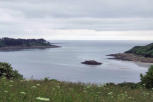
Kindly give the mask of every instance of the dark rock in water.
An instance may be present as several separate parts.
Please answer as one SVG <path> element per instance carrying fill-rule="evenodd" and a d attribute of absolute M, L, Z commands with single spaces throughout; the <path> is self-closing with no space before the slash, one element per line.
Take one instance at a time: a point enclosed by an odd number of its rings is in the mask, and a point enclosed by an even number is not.
<path fill-rule="evenodd" d="M 93 65 L 99 65 L 103 64 L 94 60 L 89 60 L 87 61 L 81 62 L 82 64 Z"/>

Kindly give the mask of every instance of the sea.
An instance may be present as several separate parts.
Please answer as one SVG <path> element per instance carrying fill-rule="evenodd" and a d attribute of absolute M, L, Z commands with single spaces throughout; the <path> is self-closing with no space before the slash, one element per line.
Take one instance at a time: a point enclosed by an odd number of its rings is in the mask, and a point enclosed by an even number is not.
<path fill-rule="evenodd" d="M 7 62 L 11 64 L 13 68 L 14 69 L 18 70 L 18 72 L 22 74 L 26 79 L 33 79 L 40 80 L 45 78 L 54 79 L 61 81 L 74 82 L 90 83 L 97 84 L 102 84 L 111 82 L 115 83 L 128 82 L 139 82 L 140 80 L 140 73 L 145 74 L 149 67 L 153 63 L 146 63 L 127 61 L 123 61 L 119 60 L 111 59 L 112 57 L 106 55 L 117 53 L 122 53 L 130 49 L 135 46 L 142 46 L 150 43 L 153 41 L 111 41 L 83 40 L 53 40 L 49 42 L 51 42 L 62 47 L 57 48 L 37 49 L 27 49 L 16 51 L 1 51 L 0 54 L 0 62 Z M 80 63 L 86 60 L 95 60 L 104 64 L 100 65 L 86 65 Z"/>

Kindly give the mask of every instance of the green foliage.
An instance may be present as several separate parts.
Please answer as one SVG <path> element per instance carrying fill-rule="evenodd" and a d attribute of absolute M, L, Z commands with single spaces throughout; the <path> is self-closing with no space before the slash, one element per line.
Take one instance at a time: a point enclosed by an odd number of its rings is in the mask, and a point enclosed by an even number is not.
<path fill-rule="evenodd" d="M 4 63 L 0 62 L 0 77 L 6 77 L 8 79 L 22 79 L 23 77 L 23 76 L 19 74 L 17 70 L 13 70 L 13 69 L 10 64 L 6 63 Z"/>
<path fill-rule="evenodd" d="M 131 88 L 125 85 L 122 85 L 122 86 L 111 83 L 107 85 L 95 85 L 89 84 L 75 83 L 63 82 L 52 80 L 44 81 L 46 80 L 14 80 L 0 79 L 0 102 L 153 102 L 153 92 L 152 90 L 148 90 L 142 87 L 140 88 L 131 89 Z"/>
<path fill-rule="evenodd" d="M 153 66 L 152 66 L 148 69 L 148 73 L 147 71 L 145 75 L 140 74 L 142 75 L 140 75 L 141 79 L 141 83 L 147 88 L 153 88 Z"/>
<path fill-rule="evenodd" d="M 135 83 L 129 82 L 125 82 L 123 83 L 119 83 L 118 86 L 123 87 L 127 87 L 133 89 L 139 88 L 142 87 L 140 83 Z"/>
<path fill-rule="evenodd" d="M 46 77 L 45 76 L 44 81 L 49 81 L 49 79 L 50 78 Z"/>
<path fill-rule="evenodd" d="M 153 57 L 153 43 L 149 44 L 145 46 L 136 46 L 128 51 L 124 52 L 127 53 L 131 53 L 139 55 L 146 57 Z"/>
<path fill-rule="evenodd" d="M 51 46 L 51 44 L 45 40 L 43 39 L 19 39 L 7 38 L 4 38 L 0 39 L 0 47 L 16 46 Z"/>

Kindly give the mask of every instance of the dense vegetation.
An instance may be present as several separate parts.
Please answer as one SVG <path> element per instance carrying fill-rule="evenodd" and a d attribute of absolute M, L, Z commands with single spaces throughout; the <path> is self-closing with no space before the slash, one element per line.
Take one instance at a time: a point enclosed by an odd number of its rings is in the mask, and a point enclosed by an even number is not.
<path fill-rule="evenodd" d="M 10 64 L 6 63 L 4 63 L 0 62 L 0 77 L 4 77 L 8 79 L 23 79 L 23 76 L 20 74 L 19 74 L 17 70 L 13 70 L 13 69 Z"/>
<path fill-rule="evenodd" d="M 29 80 L 8 80 L 4 78 L 0 79 L 0 101 L 3 102 L 153 102 L 153 90 L 149 90 L 143 87 L 138 87 L 134 88 L 129 86 L 131 84 L 119 85 L 110 84 L 104 85 L 95 85 L 87 84 L 87 85 L 79 83 L 75 83 L 61 82 L 54 80 L 45 80 L 39 81 Z"/>
<path fill-rule="evenodd" d="M 15 46 L 51 46 L 51 44 L 45 40 L 43 39 L 21 39 L 7 38 L 1 38 L 0 41 L 0 47 L 4 47 Z"/>
<path fill-rule="evenodd" d="M 5 63 L 1 63 L 0 66 L 1 75 L 0 78 L 0 102 L 153 102 L 153 89 L 151 89 L 153 86 L 153 66 L 151 66 L 147 73 L 143 77 L 141 74 L 141 82 L 139 83 L 127 83 L 115 84 L 111 83 L 100 85 L 88 84 L 78 83 L 62 82 L 54 80 L 50 80 L 46 78 L 44 79 L 46 80 L 26 80 L 20 79 L 17 77 L 7 77 L 13 74 L 7 72 L 14 72 L 9 64 Z"/>
<path fill-rule="evenodd" d="M 132 53 L 138 55 L 140 55 L 146 57 L 153 57 L 153 43 L 152 43 L 150 44 L 149 44 L 145 46 L 136 46 L 128 51 L 124 52 L 127 53 Z"/>
<path fill-rule="evenodd" d="M 147 71 L 145 75 L 141 75 L 143 74 L 139 75 L 141 76 L 141 83 L 147 88 L 153 88 L 153 66 L 152 66 L 148 69 L 148 73 Z"/>

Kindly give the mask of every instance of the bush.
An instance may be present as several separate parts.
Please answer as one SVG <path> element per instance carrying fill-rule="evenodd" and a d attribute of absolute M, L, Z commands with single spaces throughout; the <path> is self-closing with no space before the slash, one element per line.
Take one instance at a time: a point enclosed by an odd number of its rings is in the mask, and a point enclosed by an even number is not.
<path fill-rule="evenodd" d="M 23 79 L 23 76 L 20 74 L 19 74 L 17 70 L 13 70 L 13 69 L 10 64 L 6 63 L 4 63 L 0 62 L 0 77 L 6 77 L 8 79 Z"/>
<path fill-rule="evenodd" d="M 127 87 L 133 89 L 135 89 L 141 87 L 141 84 L 139 83 L 126 82 L 122 82 L 124 83 L 119 83 L 118 86 L 123 87 Z"/>
<path fill-rule="evenodd" d="M 148 73 L 147 71 L 145 75 L 140 74 L 142 75 L 140 75 L 141 79 L 141 83 L 147 88 L 153 88 L 153 66 L 152 66 L 148 69 Z"/>

